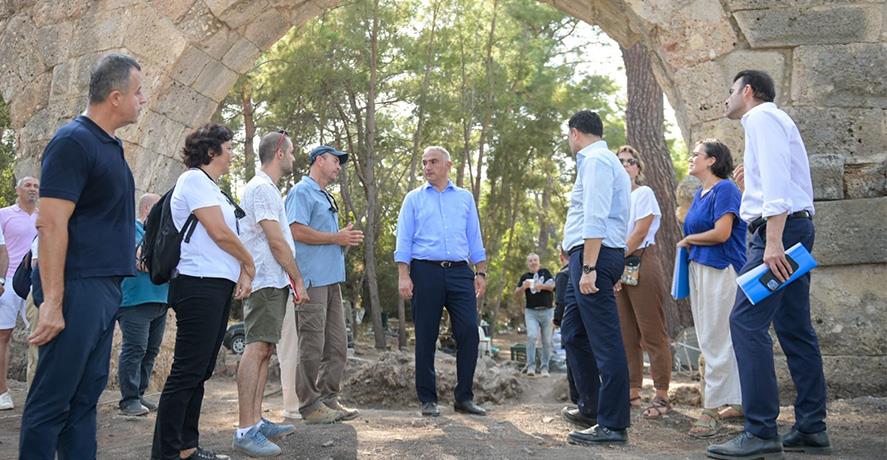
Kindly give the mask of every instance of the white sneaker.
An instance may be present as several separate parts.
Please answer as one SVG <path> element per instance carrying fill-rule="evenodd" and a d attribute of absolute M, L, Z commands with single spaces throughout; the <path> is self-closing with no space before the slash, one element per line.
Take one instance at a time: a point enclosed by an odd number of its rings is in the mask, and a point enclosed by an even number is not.
<path fill-rule="evenodd" d="M 535 376 L 536 374 L 535 369 L 531 367 L 532 368 L 528 368 L 527 372 L 527 376 Z"/>
<path fill-rule="evenodd" d="M 0 410 L 9 410 L 14 409 L 14 404 L 11 396 L 8 391 L 0 395 Z"/>
<path fill-rule="evenodd" d="M 550 375 L 549 370 L 547 369 L 542 369 L 541 373 L 539 374 L 543 377 L 549 377 Z"/>

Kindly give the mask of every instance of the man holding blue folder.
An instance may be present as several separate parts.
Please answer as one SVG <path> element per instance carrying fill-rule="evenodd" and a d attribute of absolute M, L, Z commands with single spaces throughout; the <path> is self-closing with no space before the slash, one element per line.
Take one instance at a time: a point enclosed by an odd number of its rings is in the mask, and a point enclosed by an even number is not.
<path fill-rule="evenodd" d="M 732 337 L 739 370 L 745 423 L 744 432 L 730 441 L 710 446 L 706 452 L 709 457 L 721 459 L 762 458 L 782 458 L 783 450 L 813 453 L 830 453 L 831 447 L 824 421 L 826 414 L 826 388 L 817 336 L 811 323 L 809 298 L 810 278 L 809 272 L 774 293 L 753 305 L 742 291 L 738 291 L 730 320 Z M 740 119 L 745 131 L 744 174 L 744 192 L 740 208 L 740 217 L 748 223 L 749 237 L 746 264 L 740 272 L 745 273 L 764 263 L 770 268 L 777 288 L 790 277 L 794 269 L 784 250 L 800 242 L 809 252 L 814 244 L 813 195 L 807 154 L 798 130 L 792 119 L 772 102 L 775 98 L 774 81 L 763 71 L 745 70 L 736 75 L 726 103 L 726 116 L 731 119 Z M 795 404 L 795 424 L 790 433 L 779 438 L 776 421 L 779 413 L 779 394 L 774 367 L 772 341 L 768 332 L 772 322 L 785 355 L 798 394 Z"/>

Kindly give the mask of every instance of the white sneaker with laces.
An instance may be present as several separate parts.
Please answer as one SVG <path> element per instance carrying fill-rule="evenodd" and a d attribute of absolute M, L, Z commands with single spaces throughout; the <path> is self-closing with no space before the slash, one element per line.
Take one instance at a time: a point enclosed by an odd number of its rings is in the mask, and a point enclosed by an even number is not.
<path fill-rule="evenodd" d="M 0 395 L 0 410 L 9 410 L 14 409 L 14 405 L 13 401 L 9 392 L 8 391 Z"/>
<path fill-rule="evenodd" d="M 549 370 L 547 369 L 542 369 L 541 374 L 539 374 L 543 377 L 549 377 L 550 375 Z"/>

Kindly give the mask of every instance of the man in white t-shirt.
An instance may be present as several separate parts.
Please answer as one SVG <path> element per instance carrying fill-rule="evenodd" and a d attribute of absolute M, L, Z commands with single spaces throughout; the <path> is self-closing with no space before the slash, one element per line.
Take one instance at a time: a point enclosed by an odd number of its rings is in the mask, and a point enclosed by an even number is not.
<path fill-rule="evenodd" d="M 246 213 L 240 239 L 255 261 L 256 276 L 252 283 L 252 293 L 244 304 L 245 339 L 246 345 L 238 370 L 239 427 L 236 431 L 233 442 L 234 449 L 251 456 L 273 455 L 281 450 L 272 442 L 256 444 L 248 434 L 250 430 L 259 430 L 269 439 L 280 439 L 296 430 L 292 424 L 274 424 L 261 417 L 261 408 L 269 361 L 275 345 L 279 342 L 290 292 L 290 282 L 295 290 L 295 302 L 301 304 L 308 299 L 300 271 L 294 257 L 294 246 L 281 194 L 276 184 L 282 177 L 293 173 L 293 144 L 284 131 L 264 135 L 259 146 L 260 169 L 244 188 L 242 206 Z"/>

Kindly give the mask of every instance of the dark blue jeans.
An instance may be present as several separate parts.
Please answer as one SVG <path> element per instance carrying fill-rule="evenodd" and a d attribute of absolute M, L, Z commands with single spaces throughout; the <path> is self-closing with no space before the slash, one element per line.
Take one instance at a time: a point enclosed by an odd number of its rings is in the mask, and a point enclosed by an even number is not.
<path fill-rule="evenodd" d="M 449 268 L 443 268 L 437 265 L 415 261 L 411 263 L 410 277 L 413 283 L 413 298 L 411 303 L 415 330 L 416 344 L 415 348 L 416 374 L 415 380 L 418 397 L 421 403 L 437 401 L 434 360 L 442 310 L 446 306 L 452 325 L 452 331 L 457 344 L 457 384 L 454 390 L 456 402 L 473 401 L 472 385 L 478 354 L 479 335 L 478 330 L 476 298 L 474 286 L 474 272 L 466 265 Z"/>
<path fill-rule="evenodd" d="M 101 278 L 67 279 L 63 299 L 63 313 L 65 327 L 52 341 L 40 347 L 37 368 L 27 398 L 21 424 L 19 458 L 25 460 L 54 460 L 81 459 L 96 458 L 96 404 L 107 382 L 115 316 L 121 301 L 120 277 L 102 277 Z"/>
<path fill-rule="evenodd" d="M 117 318 L 122 334 L 122 342 L 118 366 L 118 381 L 121 393 L 120 408 L 130 401 L 138 401 L 143 395 L 148 386 L 151 377 L 155 359 L 159 351 L 166 323 L 167 305 L 163 303 L 147 303 L 133 306 L 121 307 L 118 312 Z"/>
<path fill-rule="evenodd" d="M 809 298 L 810 278 L 809 273 L 753 306 L 741 290 L 737 290 L 736 301 L 730 318 L 731 334 L 738 365 L 745 419 L 745 430 L 761 438 L 773 439 L 778 436 L 776 420 L 779 413 L 779 391 L 774 369 L 773 346 L 769 328 L 773 325 L 788 363 L 789 370 L 797 390 L 795 405 L 795 428 L 804 433 L 815 433 L 825 430 L 826 402 L 826 387 L 817 335 L 811 323 Z M 815 234 L 813 223 L 810 219 L 789 219 L 783 233 L 783 246 L 787 249 L 799 242 L 812 252 Z M 744 273 L 763 263 L 763 256 L 766 244 L 766 228 L 760 228 L 749 240 L 747 263 L 739 273 Z"/>
<path fill-rule="evenodd" d="M 583 256 L 581 249 L 570 255 L 570 282 L 567 289 L 565 310 L 562 322 L 562 337 L 565 342 L 570 370 L 579 394 L 579 410 L 583 415 L 597 419 L 600 425 L 615 430 L 622 430 L 630 425 L 628 366 L 623 344 L 615 296 L 613 288 L 624 270 L 624 250 L 602 247 L 596 265 L 596 285 L 599 291 L 585 296 L 579 292 L 579 282 L 582 274 Z"/>

